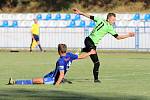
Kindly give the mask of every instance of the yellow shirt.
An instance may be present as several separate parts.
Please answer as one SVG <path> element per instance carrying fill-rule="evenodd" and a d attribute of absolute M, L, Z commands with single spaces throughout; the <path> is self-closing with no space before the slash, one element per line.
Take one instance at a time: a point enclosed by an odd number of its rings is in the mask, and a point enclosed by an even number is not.
<path fill-rule="evenodd" d="M 39 35 L 39 24 L 33 24 L 32 27 L 32 31 L 31 29 L 32 33 L 32 34 Z"/>

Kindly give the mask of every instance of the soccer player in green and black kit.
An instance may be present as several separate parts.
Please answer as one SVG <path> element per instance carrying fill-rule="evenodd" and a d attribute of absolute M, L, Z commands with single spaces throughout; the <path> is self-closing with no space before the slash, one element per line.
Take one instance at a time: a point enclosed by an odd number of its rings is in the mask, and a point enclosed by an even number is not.
<path fill-rule="evenodd" d="M 116 19 L 116 15 L 113 13 L 108 13 L 107 18 L 106 20 L 100 17 L 90 16 L 92 15 L 87 14 L 82 12 L 76 8 L 73 9 L 74 13 L 82 15 L 95 21 L 96 23 L 96 25 L 90 35 L 87 37 L 86 38 L 84 42 L 85 46 L 86 47 L 82 49 L 82 52 L 88 52 L 92 49 L 96 50 L 96 47 L 98 44 L 106 34 L 110 34 L 116 38 L 116 39 L 121 40 L 119 39 L 124 39 L 130 37 L 132 37 L 136 34 L 132 32 L 127 33 L 129 34 L 119 35 L 117 34 L 112 25 L 115 23 Z M 92 54 L 94 55 L 90 55 L 90 57 L 94 64 L 93 72 L 94 78 L 94 82 L 99 83 L 101 82 L 98 77 L 99 71 L 100 61 L 99 63 L 98 55 L 96 54 Z"/>

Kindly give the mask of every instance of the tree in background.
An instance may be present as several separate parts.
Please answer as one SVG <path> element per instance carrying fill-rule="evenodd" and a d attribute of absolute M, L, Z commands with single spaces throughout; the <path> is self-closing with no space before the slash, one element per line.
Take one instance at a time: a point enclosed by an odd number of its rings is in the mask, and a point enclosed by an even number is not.
<path fill-rule="evenodd" d="M 131 3 L 133 3 L 140 2 L 142 6 L 143 4 L 145 8 L 146 9 L 150 9 L 150 1 L 148 0 L 0 0 L 0 10 L 4 12 L 23 12 L 21 11 L 28 12 L 47 12 L 49 11 L 53 12 L 66 11 L 73 7 L 81 6 L 79 7 L 81 7 L 87 11 L 109 11 L 120 6 L 127 6 Z M 3 8 L 5 8 L 8 10 L 3 10 Z"/>
<path fill-rule="evenodd" d="M 150 8 L 150 0 L 144 0 L 144 5 L 145 9 Z"/>
<path fill-rule="evenodd" d="M 71 8 L 71 4 L 77 1 L 75 0 L 37 0 L 40 2 L 40 6 L 39 7 L 45 11 L 57 11 L 66 10 L 70 8 Z"/>

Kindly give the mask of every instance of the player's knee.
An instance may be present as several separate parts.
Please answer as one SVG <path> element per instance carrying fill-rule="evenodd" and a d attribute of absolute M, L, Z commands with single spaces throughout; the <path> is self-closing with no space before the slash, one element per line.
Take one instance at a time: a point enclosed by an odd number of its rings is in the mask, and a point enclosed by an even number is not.
<path fill-rule="evenodd" d="M 100 66 L 100 62 L 98 60 L 95 64 L 94 62 L 94 66 L 99 67 Z"/>
<path fill-rule="evenodd" d="M 93 71 L 98 71 L 99 70 L 100 62 L 99 61 L 95 63 L 94 62 L 94 67 Z"/>

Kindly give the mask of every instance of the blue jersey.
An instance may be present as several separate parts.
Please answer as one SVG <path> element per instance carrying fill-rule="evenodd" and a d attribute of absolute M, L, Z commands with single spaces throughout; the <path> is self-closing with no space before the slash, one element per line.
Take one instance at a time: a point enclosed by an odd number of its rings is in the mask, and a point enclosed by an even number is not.
<path fill-rule="evenodd" d="M 53 77 L 54 81 L 54 85 L 56 81 L 57 82 L 58 79 L 60 74 L 60 71 L 64 71 L 64 74 L 66 74 L 66 72 L 67 72 L 69 68 L 72 63 L 72 61 L 78 59 L 78 55 L 74 54 L 70 52 L 68 52 L 68 54 L 67 52 L 65 56 L 60 56 L 60 57 L 57 61 L 55 70 L 53 72 L 49 73 L 48 74 L 44 76 L 44 78 L 51 77 Z M 46 81 L 48 81 L 47 78 Z"/>

